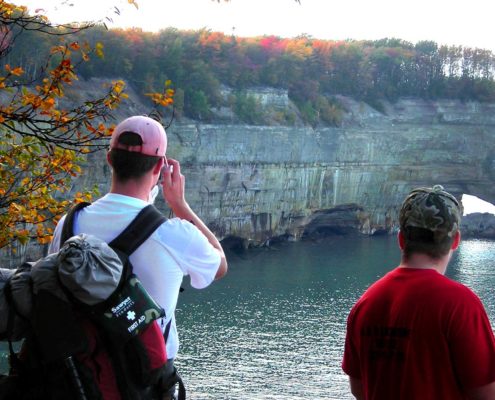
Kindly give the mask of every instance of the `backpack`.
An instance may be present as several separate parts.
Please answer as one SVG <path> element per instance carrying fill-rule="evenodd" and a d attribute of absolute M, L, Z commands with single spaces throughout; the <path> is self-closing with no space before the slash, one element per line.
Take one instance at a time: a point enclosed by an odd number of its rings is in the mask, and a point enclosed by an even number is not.
<path fill-rule="evenodd" d="M 9 375 L 0 377 L 0 400 L 58 400 L 67 399 L 90 400 L 160 400 L 166 390 L 179 383 L 179 399 L 185 399 L 185 388 L 175 369 L 171 370 L 167 358 L 165 342 L 170 328 L 170 321 L 163 334 L 157 320 L 164 316 L 164 312 L 149 295 L 133 273 L 129 257 L 164 221 L 165 217 L 152 205 L 145 207 L 123 232 L 109 244 L 89 235 L 73 235 L 74 218 L 77 212 L 90 203 L 80 203 L 70 210 L 62 227 L 61 247 L 58 253 L 50 255 L 34 263 L 25 263 L 16 270 L 0 270 L 0 340 L 9 340 Z M 23 339 L 20 350 L 15 352 L 12 341 Z"/>

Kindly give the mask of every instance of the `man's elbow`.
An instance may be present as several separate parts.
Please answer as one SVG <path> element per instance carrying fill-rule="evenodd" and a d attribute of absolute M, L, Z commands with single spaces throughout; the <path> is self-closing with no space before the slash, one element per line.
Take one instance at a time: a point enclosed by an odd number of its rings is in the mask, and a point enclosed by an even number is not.
<path fill-rule="evenodd" d="M 215 276 L 215 280 L 217 280 L 225 276 L 228 270 L 228 266 L 227 261 L 225 256 L 223 255 L 221 258 L 220 264 L 217 271 Z"/>

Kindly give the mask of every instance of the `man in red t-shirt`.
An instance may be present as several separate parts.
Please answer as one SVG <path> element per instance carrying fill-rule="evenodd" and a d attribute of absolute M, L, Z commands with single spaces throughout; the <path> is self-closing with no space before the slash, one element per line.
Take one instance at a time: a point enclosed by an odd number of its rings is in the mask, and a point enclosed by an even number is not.
<path fill-rule="evenodd" d="M 349 375 L 352 394 L 359 400 L 424 400 L 495 399 L 495 339 L 487 316 L 481 301 L 470 289 L 444 276 L 450 258 L 460 241 L 459 225 L 462 212 L 457 199 L 437 185 L 432 188 L 421 188 L 413 190 L 404 201 L 400 213 L 398 242 L 402 252 L 401 264 L 371 286 L 354 306 L 349 315 L 342 369 Z"/>

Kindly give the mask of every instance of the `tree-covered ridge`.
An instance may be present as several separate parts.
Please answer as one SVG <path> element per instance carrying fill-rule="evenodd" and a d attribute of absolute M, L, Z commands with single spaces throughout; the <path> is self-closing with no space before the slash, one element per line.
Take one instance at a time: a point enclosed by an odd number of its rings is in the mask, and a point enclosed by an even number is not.
<path fill-rule="evenodd" d="M 208 121 L 213 107 L 230 106 L 246 122 L 256 123 L 249 114 L 258 108 L 255 100 L 246 95 L 246 88 L 264 86 L 286 89 L 305 121 L 314 125 L 318 123 L 338 124 L 341 110 L 333 95 L 345 95 L 366 101 L 379 110 L 383 99 L 393 101 L 399 97 L 416 97 L 429 99 L 448 98 L 464 100 L 495 101 L 494 57 L 491 51 L 457 46 L 441 46 L 428 40 L 414 44 L 398 39 L 386 39 L 375 41 L 331 41 L 302 36 L 290 39 L 275 37 L 242 38 L 206 30 L 194 31 L 181 31 L 171 28 L 157 33 L 151 33 L 138 30 L 110 30 L 98 29 L 86 32 L 85 40 L 104 43 L 105 58 L 81 65 L 80 74 L 86 78 L 97 76 L 116 77 L 129 81 L 144 93 L 168 80 L 172 81 L 176 90 L 175 105 L 177 114 Z M 34 41 L 16 53 L 27 65 L 24 70 L 36 69 L 36 58 L 31 55 L 41 50 L 40 42 Z M 222 84 L 232 88 L 234 94 L 226 99 L 221 93 Z"/>

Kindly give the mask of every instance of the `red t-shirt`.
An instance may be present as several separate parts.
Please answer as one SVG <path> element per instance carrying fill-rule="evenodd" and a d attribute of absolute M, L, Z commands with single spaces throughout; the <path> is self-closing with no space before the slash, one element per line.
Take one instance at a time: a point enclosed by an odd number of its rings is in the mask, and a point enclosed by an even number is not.
<path fill-rule="evenodd" d="M 352 309 L 348 319 L 346 341 L 342 369 L 350 376 L 361 380 L 366 400 L 413 400 L 465 399 L 464 390 L 482 386 L 495 381 L 495 340 L 487 315 L 479 298 L 468 288 L 447 278 L 434 270 L 424 269 L 396 268 L 370 287 Z"/>

